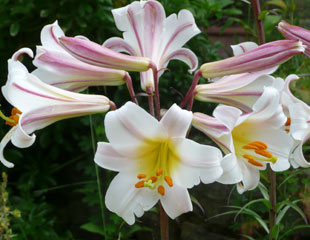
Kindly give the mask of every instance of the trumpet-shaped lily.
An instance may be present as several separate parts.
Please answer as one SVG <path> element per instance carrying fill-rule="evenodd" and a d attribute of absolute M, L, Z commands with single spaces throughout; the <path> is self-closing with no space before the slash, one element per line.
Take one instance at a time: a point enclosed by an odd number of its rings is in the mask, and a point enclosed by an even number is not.
<path fill-rule="evenodd" d="M 200 67 L 200 71 L 202 72 L 202 76 L 206 78 L 210 78 L 242 73 L 259 71 L 267 68 L 271 68 L 279 65 L 285 62 L 295 55 L 305 52 L 305 47 L 301 41 L 291 40 L 280 40 L 261 45 L 256 48 L 233 57 L 218 61 L 204 64 Z"/>
<path fill-rule="evenodd" d="M 200 32 L 191 13 L 187 10 L 181 10 L 177 15 L 173 14 L 166 18 L 165 12 L 162 6 L 159 2 L 152 0 L 147 1 L 136 1 L 127 6 L 117 9 L 111 10 L 118 29 L 123 32 L 123 39 L 115 37 L 108 39 L 104 44 L 104 46 L 120 52 L 125 52 L 133 56 L 141 56 L 150 58 L 157 67 L 160 76 L 163 73 L 170 60 L 175 59 L 185 62 L 190 68 L 190 72 L 194 71 L 197 67 L 198 61 L 196 56 L 191 50 L 181 47 L 189 40 Z M 141 73 L 141 87 L 145 90 L 148 88 L 154 89 L 154 79 L 151 70 Z"/>
<path fill-rule="evenodd" d="M 2 88 L 3 95 L 8 102 L 17 109 L 13 109 L 11 117 L 7 119 L 7 123 L 13 127 L 2 140 L 0 144 L 0 159 L 7 167 L 13 167 L 13 164 L 6 161 L 3 156 L 3 149 L 10 139 L 14 145 L 21 148 L 29 147 L 35 142 L 35 134 L 29 135 L 36 130 L 41 129 L 59 120 L 74 117 L 97 113 L 102 113 L 108 111 L 110 107 L 110 100 L 105 96 L 81 94 L 68 91 L 54 87 L 42 82 L 34 75 L 29 73 L 25 66 L 20 62 L 16 60 L 21 53 L 26 53 L 32 56 L 32 51 L 29 49 L 21 49 L 13 55 L 12 59 L 8 59 L 8 81 Z"/>
<path fill-rule="evenodd" d="M 75 58 L 65 51 L 59 44 L 58 38 L 64 36 L 64 33 L 56 21 L 52 24 L 46 25 L 41 32 L 41 38 L 42 46 L 38 46 L 36 55 L 33 64 L 38 68 L 31 73 L 49 84 L 66 90 L 79 92 L 90 86 L 106 85 L 111 86 L 116 86 L 124 83 L 128 74 L 124 71 L 109 68 L 105 68 L 91 65 L 81 61 Z"/>
<path fill-rule="evenodd" d="M 192 121 L 192 112 L 180 109 L 177 105 L 173 105 L 165 114 L 159 122 L 144 110 L 132 102 L 128 102 L 118 110 L 107 113 L 105 120 L 106 133 L 109 143 L 100 142 L 95 156 L 95 162 L 101 167 L 119 172 L 117 176 L 113 179 L 106 193 L 105 201 L 107 208 L 120 216 L 129 224 L 134 224 L 136 216 L 141 217 L 145 211 L 153 207 L 159 199 L 169 217 L 174 218 L 181 214 L 192 210 L 192 206 L 187 188 L 191 188 L 201 182 L 210 183 L 216 180 L 222 173 L 220 162 L 222 155 L 220 150 L 214 147 L 200 144 L 185 138 Z"/>
<path fill-rule="evenodd" d="M 282 171 L 288 169 L 290 165 L 288 160 L 293 142 L 290 136 L 281 128 L 287 120 L 286 116 L 283 114 L 281 105 L 279 103 L 279 93 L 274 87 L 266 87 L 265 91 L 253 106 L 253 112 L 244 114 L 238 109 L 234 107 L 222 105 L 217 107 L 213 113 L 214 118 L 201 113 L 194 113 L 193 122 L 193 126 L 203 132 L 216 142 L 229 157 L 223 159 L 221 164 L 224 170 L 223 174 L 218 181 L 225 184 L 234 183 L 241 180 L 237 185 L 237 189 L 239 193 L 243 193 L 244 191 L 253 189 L 259 184 L 259 171 L 265 169 L 267 162 L 274 171 Z"/>
<path fill-rule="evenodd" d="M 303 44 L 307 46 L 304 53 L 307 57 L 310 57 L 310 31 L 301 27 L 289 24 L 286 22 L 282 20 L 278 25 L 277 28 L 286 39 L 297 40 L 302 41 Z"/>
<path fill-rule="evenodd" d="M 234 106 L 246 112 L 251 112 L 254 104 L 257 100 L 262 94 L 266 86 L 274 86 L 278 85 L 278 80 L 267 74 L 273 73 L 277 68 L 277 66 L 272 68 L 250 73 L 237 74 L 221 77 L 223 78 L 215 79 L 210 83 L 197 85 L 195 89 L 195 98 L 200 101 L 213 102 L 225 104 Z M 233 50 L 235 56 L 239 55 L 245 52 L 257 47 L 257 44 L 250 42 L 246 42 L 240 44 L 231 46 Z"/>

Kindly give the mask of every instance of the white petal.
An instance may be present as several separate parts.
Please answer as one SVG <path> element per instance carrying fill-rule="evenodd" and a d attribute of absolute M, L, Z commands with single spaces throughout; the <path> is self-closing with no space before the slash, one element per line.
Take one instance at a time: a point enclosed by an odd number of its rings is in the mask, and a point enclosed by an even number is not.
<path fill-rule="evenodd" d="M 14 166 L 14 164 L 8 161 L 4 158 L 3 153 L 4 149 L 7 144 L 11 139 L 12 135 L 14 134 L 16 130 L 16 126 L 14 127 L 12 127 L 9 131 L 2 139 L 0 143 L 0 160 L 3 165 L 9 168 L 15 167 Z"/>
<path fill-rule="evenodd" d="M 258 45 L 254 42 L 242 42 L 242 43 L 235 45 L 231 45 L 231 47 L 233 51 L 233 55 L 236 56 L 241 54 L 245 52 L 253 49 L 258 47 Z"/>
<path fill-rule="evenodd" d="M 187 188 L 190 188 L 200 183 L 200 179 L 205 184 L 211 183 L 217 180 L 221 175 L 223 171 L 220 165 L 220 161 L 222 160 L 222 154 L 220 150 L 212 146 L 205 145 L 199 144 L 191 140 L 187 139 L 183 139 L 172 139 L 173 143 L 176 144 L 177 152 L 180 158 L 180 162 L 177 170 L 173 174 L 172 178 L 176 181 L 177 185 L 183 186 Z"/>
<path fill-rule="evenodd" d="M 180 215 L 189 211 L 192 211 L 193 209 L 189 194 L 186 188 L 176 185 L 172 186 L 174 187 L 170 187 L 166 188 L 165 194 L 164 196 L 160 198 L 160 200 L 165 211 L 170 218 L 174 219 Z"/>
<path fill-rule="evenodd" d="M 252 190 L 258 186 L 260 177 L 259 170 L 251 165 L 246 163 L 241 163 L 243 164 L 240 164 L 243 176 L 242 183 L 243 184 L 238 183 L 237 185 L 237 189 L 240 194 L 241 194 L 246 191 L 251 190 Z"/>
<path fill-rule="evenodd" d="M 51 24 L 44 26 L 41 32 L 41 41 L 43 46 L 61 52 L 66 53 L 66 51 L 59 45 L 58 38 L 62 36 L 64 36 L 64 32 L 62 30 L 59 26 L 57 21 L 56 21 L 52 24 Z"/>
<path fill-rule="evenodd" d="M 293 103 L 288 106 L 290 117 L 291 119 L 290 132 L 294 138 L 294 139 L 299 140 L 303 140 L 308 133 L 309 124 L 308 121 L 310 117 L 310 111 L 309 107 L 306 107 L 305 104 L 299 102 L 297 103 Z"/>
<path fill-rule="evenodd" d="M 135 157 L 140 154 L 144 154 L 141 152 L 137 152 L 137 148 L 144 144 L 148 139 L 150 140 L 159 137 L 161 137 L 164 133 L 158 121 L 152 116 L 143 109 L 132 102 L 128 102 L 117 110 L 108 113 L 105 118 L 105 124 L 106 134 L 108 139 L 116 151 L 130 157 Z"/>
<path fill-rule="evenodd" d="M 222 105 L 220 105 L 214 110 L 213 115 L 213 116 L 222 122 L 231 130 L 235 127 L 241 114 L 242 114 L 242 111 L 234 107 Z"/>
<path fill-rule="evenodd" d="M 192 119 L 193 115 L 192 112 L 185 110 L 181 109 L 180 107 L 175 104 L 171 106 L 160 121 L 160 122 L 170 137 L 185 137 L 188 130 L 191 124 Z"/>
<path fill-rule="evenodd" d="M 125 171 L 129 169 L 133 168 L 134 163 L 132 159 L 129 159 L 119 153 L 115 151 L 110 143 L 103 142 L 99 142 L 98 145 L 94 160 L 96 164 L 103 168 L 108 169 L 114 171 Z"/>
<path fill-rule="evenodd" d="M 106 207 L 111 211 L 114 212 L 125 220 L 130 225 L 134 224 L 135 220 L 135 215 L 141 217 L 145 211 L 149 210 L 155 205 L 159 198 L 159 194 L 155 191 L 147 188 L 136 188 L 135 185 L 137 182 L 136 176 L 131 173 L 125 172 L 121 172 L 113 179 L 106 193 L 105 200 Z"/>
<path fill-rule="evenodd" d="M 124 52 L 134 56 L 138 56 L 138 54 L 126 41 L 121 38 L 117 37 L 113 37 L 108 39 L 104 42 L 103 46 L 118 52 Z"/>
<path fill-rule="evenodd" d="M 296 145 L 297 145 L 294 149 L 292 153 L 293 157 L 293 160 L 296 166 L 294 167 L 301 167 L 306 168 L 310 167 L 310 163 L 306 160 L 303 153 L 303 149 L 302 147 L 305 142 L 309 139 L 310 135 L 308 134 L 304 141 L 298 141 Z"/>
<path fill-rule="evenodd" d="M 223 169 L 223 173 L 221 176 L 217 181 L 223 184 L 234 184 L 240 182 L 242 179 L 242 174 L 241 169 L 238 163 L 237 159 L 235 155 L 235 154 L 230 153 L 232 154 L 228 154 L 222 159 L 221 164 L 221 165 Z"/>

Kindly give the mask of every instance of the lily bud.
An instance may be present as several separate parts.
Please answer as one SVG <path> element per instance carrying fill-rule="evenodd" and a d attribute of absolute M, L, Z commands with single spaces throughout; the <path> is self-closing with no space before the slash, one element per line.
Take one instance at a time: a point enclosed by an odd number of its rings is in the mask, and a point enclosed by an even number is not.
<path fill-rule="evenodd" d="M 100 45 L 96 43 L 85 39 L 68 37 L 63 36 L 59 38 L 59 42 L 65 50 L 73 56 L 82 61 L 92 65 L 109 68 L 119 69 L 129 71 L 133 71 L 142 72 L 148 70 L 150 67 L 151 61 L 149 58 L 143 57 L 130 56 L 128 55 L 119 53 L 107 48 Z"/>
<path fill-rule="evenodd" d="M 302 43 L 308 47 L 305 51 L 304 54 L 308 57 L 310 57 L 310 47 L 309 49 L 310 43 L 310 31 L 298 26 L 292 25 L 282 20 L 278 25 L 277 28 L 286 39 L 297 40 L 301 41 Z"/>
<path fill-rule="evenodd" d="M 208 63 L 203 64 L 200 68 L 203 78 L 211 78 L 218 77 L 235 74 L 250 72 L 254 72 L 262 70 L 276 66 L 281 64 L 285 62 L 295 55 L 304 52 L 306 46 L 302 45 L 302 41 L 288 40 L 279 40 L 264 44 L 254 49 L 245 52 L 239 55 L 222 60 L 214 62 Z"/>

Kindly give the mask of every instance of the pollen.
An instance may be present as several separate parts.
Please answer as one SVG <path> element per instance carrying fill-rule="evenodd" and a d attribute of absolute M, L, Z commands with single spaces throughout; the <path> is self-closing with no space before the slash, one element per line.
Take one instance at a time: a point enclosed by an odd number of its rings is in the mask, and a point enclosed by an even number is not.
<path fill-rule="evenodd" d="M 145 181 L 140 181 L 136 183 L 135 186 L 136 188 L 140 188 L 144 187 L 145 183 Z"/>
<path fill-rule="evenodd" d="M 164 196 L 165 193 L 165 189 L 163 185 L 159 185 L 157 189 L 158 193 L 163 196 Z"/>
<path fill-rule="evenodd" d="M 173 186 L 173 181 L 171 177 L 169 176 L 165 176 L 164 179 L 170 188 L 171 187 Z"/>
<path fill-rule="evenodd" d="M 12 107 L 11 114 L 11 115 L 22 114 L 22 112 L 18 109 L 14 107 L 13 109 Z"/>
<path fill-rule="evenodd" d="M 267 145 L 264 143 L 260 141 L 255 141 L 248 144 L 249 145 L 250 145 L 258 147 L 260 149 L 267 149 Z"/>
<path fill-rule="evenodd" d="M 269 152 L 267 150 L 263 150 L 259 149 L 260 150 L 255 150 L 255 154 L 256 153 L 263 156 L 267 158 L 272 158 L 273 155 Z"/>
<path fill-rule="evenodd" d="M 248 162 L 253 165 L 255 166 L 262 167 L 264 166 L 261 162 L 257 161 L 250 155 L 243 155 L 244 158 L 248 159 Z"/>
<path fill-rule="evenodd" d="M 137 177 L 138 179 L 142 179 L 146 178 L 147 175 L 145 174 L 138 174 Z"/>
<path fill-rule="evenodd" d="M 16 126 L 19 120 L 19 116 L 17 115 L 13 115 L 9 117 L 7 117 L 13 121 L 6 120 L 5 123 L 7 125 L 12 126 Z"/>
<path fill-rule="evenodd" d="M 286 126 L 290 126 L 291 124 L 291 119 L 292 118 L 288 117 L 286 122 L 285 125 Z"/>

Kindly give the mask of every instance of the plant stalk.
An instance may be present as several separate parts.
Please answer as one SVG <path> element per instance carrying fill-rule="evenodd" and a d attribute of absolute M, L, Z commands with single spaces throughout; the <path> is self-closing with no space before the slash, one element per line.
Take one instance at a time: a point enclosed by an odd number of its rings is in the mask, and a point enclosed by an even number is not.
<path fill-rule="evenodd" d="M 271 207 L 269 213 L 269 240 L 275 240 L 277 239 L 272 236 L 272 230 L 276 222 L 276 182 L 276 175 L 274 171 L 269 166 L 269 171 L 268 175 L 270 183 L 269 190 L 269 200 L 271 204 Z"/>
<path fill-rule="evenodd" d="M 265 38 L 263 22 L 259 17 L 260 13 L 261 13 L 260 4 L 259 0 L 251 0 L 252 9 L 253 11 L 257 27 L 258 39 L 259 46 L 260 45 L 265 43 Z"/>
<path fill-rule="evenodd" d="M 200 70 L 197 70 L 194 75 L 193 79 L 192 84 L 186 95 L 183 99 L 181 103 L 180 102 L 180 107 L 183 108 L 186 104 L 189 100 L 190 102 L 190 109 L 187 110 L 191 110 L 193 98 L 194 97 L 194 93 L 196 86 L 198 83 L 199 79 L 202 74 Z"/>
<path fill-rule="evenodd" d="M 169 240 L 169 218 L 162 206 L 160 203 L 160 222 L 161 236 L 161 240 Z"/>

